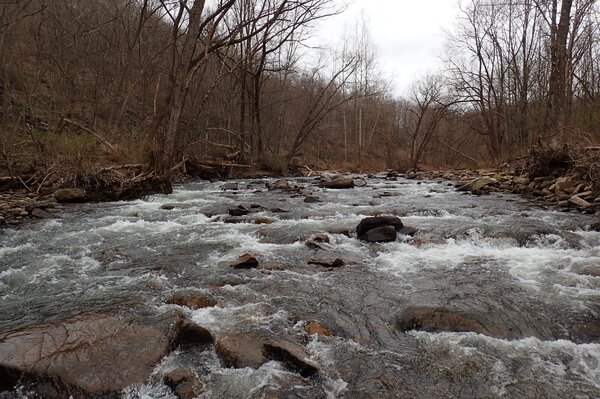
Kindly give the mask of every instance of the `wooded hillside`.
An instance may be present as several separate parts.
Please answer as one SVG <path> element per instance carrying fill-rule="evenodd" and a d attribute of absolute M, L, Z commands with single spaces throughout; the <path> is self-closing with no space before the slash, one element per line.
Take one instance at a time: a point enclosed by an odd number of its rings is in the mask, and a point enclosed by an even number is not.
<path fill-rule="evenodd" d="M 352 169 L 415 168 L 421 165 L 461 167 L 497 164 L 525 155 L 535 144 L 559 147 L 567 142 L 594 146 L 600 142 L 600 11 L 596 0 L 509 0 L 501 2 L 476 0 L 465 2 L 454 30 L 449 35 L 444 69 L 417 81 L 407 98 L 394 98 L 377 68 L 377 55 L 365 22 L 359 22 L 353 34 L 321 49 L 307 48 L 307 41 L 317 22 L 344 11 L 334 0 L 88 0 L 14 0 L 0 5 L 1 174 L 34 176 L 38 184 L 53 170 L 83 171 L 115 164 L 141 164 L 164 176 L 184 168 L 186 158 L 208 165 L 260 165 L 281 173 L 296 164 Z"/>

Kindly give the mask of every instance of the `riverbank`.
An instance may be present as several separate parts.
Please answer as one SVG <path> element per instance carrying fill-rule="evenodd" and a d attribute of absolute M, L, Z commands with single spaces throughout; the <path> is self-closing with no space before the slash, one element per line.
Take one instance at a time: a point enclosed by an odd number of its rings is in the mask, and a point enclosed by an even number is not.
<path fill-rule="evenodd" d="M 444 170 L 421 172 L 411 172 L 400 176 L 410 179 L 433 180 L 443 180 L 453 182 L 457 190 L 471 193 L 477 195 L 485 195 L 495 192 L 508 192 L 518 194 L 524 197 L 548 206 L 555 206 L 565 211 L 578 211 L 586 213 L 595 213 L 600 210 L 600 192 L 594 190 L 594 184 L 582 174 L 576 171 L 571 171 L 564 173 L 555 172 L 547 176 L 542 176 L 531 178 L 527 172 L 518 174 L 504 170 L 482 169 L 478 170 Z"/>
<path fill-rule="evenodd" d="M 75 175 L 69 178 L 59 176 L 31 187 L 22 178 L 0 177 L 0 226 L 18 226 L 26 222 L 52 218 L 68 203 L 101 202 L 138 199 L 153 194 L 168 194 L 172 192 L 172 184 L 179 184 L 200 179 L 215 180 L 273 177 L 277 174 L 261 168 L 230 168 L 225 171 L 212 166 L 188 162 L 181 172 L 168 179 L 149 173 L 143 165 L 117 165 L 100 169 L 86 175 Z M 390 180 L 401 178 L 412 180 L 438 180 L 452 182 L 458 190 L 478 195 L 484 195 L 494 192 L 511 192 L 547 206 L 554 206 L 565 211 L 578 211 L 586 213 L 600 212 L 600 187 L 582 169 L 561 164 L 558 168 L 537 168 L 518 166 L 495 169 L 460 170 L 444 169 L 425 171 L 411 171 L 403 173 L 392 170 L 380 177 Z M 323 171 L 317 172 L 305 167 L 295 171 L 291 176 L 334 176 L 334 173 Z M 535 155 L 531 155 L 526 162 L 530 165 L 536 161 Z M 352 175 L 363 177 L 376 175 L 365 173 L 356 173 Z M 532 170 L 537 175 L 531 176 Z"/>

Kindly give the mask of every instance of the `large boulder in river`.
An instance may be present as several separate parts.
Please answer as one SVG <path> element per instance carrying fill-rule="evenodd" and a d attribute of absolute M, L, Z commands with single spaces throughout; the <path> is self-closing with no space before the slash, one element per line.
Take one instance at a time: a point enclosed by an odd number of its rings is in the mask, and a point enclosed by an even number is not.
<path fill-rule="evenodd" d="M 370 242 L 388 242 L 396 240 L 396 233 L 403 228 L 403 224 L 400 218 L 393 216 L 378 216 L 376 217 L 369 217 L 362 220 L 356 228 L 356 232 L 359 239 Z"/>
<path fill-rule="evenodd" d="M 173 342 L 177 340 L 177 325 L 182 328 L 184 324 L 170 323 L 170 328 L 151 327 L 128 322 L 107 315 L 91 314 L 83 314 L 65 321 L 35 326 L 0 335 L 0 390 L 11 390 L 18 383 L 32 389 L 42 397 L 50 399 L 73 396 L 79 398 L 92 398 L 117 397 L 122 389 L 132 384 L 143 382 L 150 374 L 157 363 L 170 352 Z"/>
<path fill-rule="evenodd" d="M 86 201 L 86 193 L 83 189 L 69 188 L 59 189 L 54 192 L 54 197 L 57 202 L 64 203 L 71 203 L 82 202 Z"/>
<path fill-rule="evenodd" d="M 347 189 L 354 188 L 354 179 L 351 177 L 340 177 L 334 179 L 330 181 L 326 181 L 320 184 L 321 186 L 322 187 L 332 189 Z"/>
<path fill-rule="evenodd" d="M 263 364 L 270 360 L 278 361 L 282 363 L 288 368 L 306 377 L 316 374 L 319 370 L 317 366 L 313 362 L 308 359 L 309 355 L 303 346 L 291 341 L 277 338 L 269 338 L 265 334 L 257 332 L 251 333 L 245 333 L 236 332 L 232 333 L 227 333 L 218 338 L 216 342 L 215 349 L 224 367 L 237 368 L 258 368 Z"/>

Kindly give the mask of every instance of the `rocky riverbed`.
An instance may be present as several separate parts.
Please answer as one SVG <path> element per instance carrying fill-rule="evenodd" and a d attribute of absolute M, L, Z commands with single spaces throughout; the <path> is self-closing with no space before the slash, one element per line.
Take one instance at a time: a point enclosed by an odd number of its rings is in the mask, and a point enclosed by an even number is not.
<path fill-rule="evenodd" d="M 54 205 L 54 218 L 0 231 L 0 398 L 99 398 L 518 398 L 598 397 L 600 393 L 600 239 L 594 201 L 578 183 L 567 187 L 560 181 L 516 181 L 497 172 L 439 172 L 401 176 L 394 173 L 369 176 L 246 180 L 194 183 L 176 187 L 172 195 L 156 195 L 130 202 Z M 518 187 L 539 189 L 558 197 L 563 194 L 578 195 L 591 205 L 585 208 L 569 201 L 569 212 L 507 192 Z M 470 190 L 482 195 L 467 195 L 456 188 L 471 184 Z"/>

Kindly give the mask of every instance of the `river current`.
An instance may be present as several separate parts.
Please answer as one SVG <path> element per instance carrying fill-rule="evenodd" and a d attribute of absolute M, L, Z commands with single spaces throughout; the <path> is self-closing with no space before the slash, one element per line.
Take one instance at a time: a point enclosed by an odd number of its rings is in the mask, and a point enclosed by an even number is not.
<path fill-rule="evenodd" d="M 600 233 L 589 231 L 593 216 L 547 209 L 511 194 L 475 196 L 459 193 L 447 182 L 390 181 L 380 176 L 366 179 L 368 185 L 348 190 L 319 189 L 312 178 L 289 179 L 291 184 L 312 192 L 322 202 L 304 203 L 305 196 L 281 190 L 268 190 L 265 185 L 273 179 L 238 180 L 239 190 L 224 190 L 224 182 L 197 182 L 176 187 L 172 195 L 157 195 L 131 202 L 74 205 L 66 208 L 59 218 L 0 233 L 0 333 L 90 312 L 142 317 L 178 308 L 216 336 L 230 331 L 297 337 L 321 372 L 316 377 L 304 378 L 272 360 L 257 368 L 224 368 L 212 347 L 192 354 L 174 351 L 159 364 L 146 384 L 130 386 L 122 393 L 125 398 L 176 398 L 160 377 L 177 366 L 193 370 L 204 384 L 202 398 L 521 398 L 600 398 L 600 278 L 589 272 L 600 265 Z M 490 334 L 400 328 L 401 320 L 410 309 L 442 309 L 475 318 Z M 416 238 L 400 235 L 394 243 L 368 244 L 341 232 L 353 229 L 365 216 L 391 213 L 419 231 Z M 211 295 L 218 302 L 215 306 L 194 310 L 164 303 L 167 297 L 180 292 Z M 256 255 L 260 262 L 280 262 L 284 270 L 233 270 L 228 263 L 247 251 Z M 227 211 L 240 205 L 258 210 L 247 217 L 247 223 L 224 223 Z M 313 257 L 342 258 L 347 264 L 334 270 L 307 264 Z M 331 241 L 323 250 L 310 249 L 304 242 L 314 233 L 326 233 Z M 306 334 L 303 326 L 313 319 L 333 332 L 333 337 Z M 257 217 L 271 218 L 272 224 L 251 223 Z M 160 209 L 166 203 L 177 205 L 172 210 Z"/>

